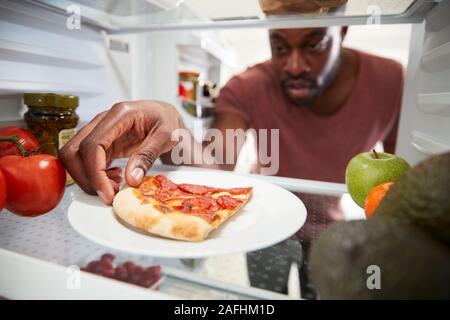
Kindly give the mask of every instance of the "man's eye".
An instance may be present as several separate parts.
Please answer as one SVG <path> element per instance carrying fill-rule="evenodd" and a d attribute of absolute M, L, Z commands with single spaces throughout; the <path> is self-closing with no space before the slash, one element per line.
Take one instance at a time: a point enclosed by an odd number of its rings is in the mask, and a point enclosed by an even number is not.
<path fill-rule="evenodd" d="M 275 45 L 274 48 L 276 50 L 274 50 L 277 55 L 281 55 L 286 53 L 287 51 L 287 50 L 286 46 L 280 45 Z"/>
<path fill-rule="evenodd" d="M 323 51 L 326 47 L 327 42 L 326 39 L 322 39 L 324 40 L 311 42 L 307 44 L 306 49 L 311 52 L 314 52 Z"/>
<path fill-rule="evenodd" d="M 318 42 L 316 43 L 312 43 L 308 44 L 307 48 L 311 50 L 315 50 L 320 48 L 320 44 L 322 43 Z"/>

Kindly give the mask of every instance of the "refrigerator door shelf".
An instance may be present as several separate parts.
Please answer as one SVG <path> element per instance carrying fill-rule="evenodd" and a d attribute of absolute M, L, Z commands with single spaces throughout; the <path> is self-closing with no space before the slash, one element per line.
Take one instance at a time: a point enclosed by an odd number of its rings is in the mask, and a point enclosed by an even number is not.
<path fill-rule="evenodd" d="M 427 13 L 438 1 L 415 0 L 391 1 L 378 0 L 368 1 L 351 0 L 341 1 L 341 5 L 333 8 L 309 13 L 290 12 L 289 15 L 274 15 L 266 16 L 257 0 L 244 2 L 239 0 L 216 1 L 211 5 L 212 1 L 202 0 L 188 0 L 184 1 L 166 0 L 136 0 L 127 2 L 114 0 L 105 1 L 57 0 L 32 0 L 34 4 L 56 10 L 67 15 L 80 13 L 82 21 L 97 25 L 113 33 L 124 33 L 167 30 L 207 29 L 228 28 L 252 28 L 256 27 L 271 28 L 283 28 L 309 26 L 347 25 L 385 23 L 389 24 L 398 23 L 416 23 L 422 21 Z"/>

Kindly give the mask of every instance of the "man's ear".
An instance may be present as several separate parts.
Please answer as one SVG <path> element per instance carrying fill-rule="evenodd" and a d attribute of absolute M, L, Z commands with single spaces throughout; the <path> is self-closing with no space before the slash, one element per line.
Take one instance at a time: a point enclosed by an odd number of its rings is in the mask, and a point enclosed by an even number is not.
<path fill-rule="evenodd" d="M 344 40 L 348 30 L 348 26 L 344 26 L 342 27 L 341 28 L 341 41 L 343 41 Z"/>

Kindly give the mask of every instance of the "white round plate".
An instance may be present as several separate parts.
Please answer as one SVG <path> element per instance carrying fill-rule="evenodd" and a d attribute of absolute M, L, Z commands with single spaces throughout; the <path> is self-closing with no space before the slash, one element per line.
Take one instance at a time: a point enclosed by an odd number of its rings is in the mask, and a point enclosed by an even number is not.
<path fill-rule="evenodd" d="M 299 198 L 285 189 L 258 179 L 235 175 L 231 173 L 202 172 L 196 171 L 173 171 L 161 173 L 176 183 L 188 183 L 227 188 L 240 187 L 253 187 L 253 195 L 250 201 L 230 219 L 211 233 L 207 239 L 202 242 L 188 242 L 162 238 L 134 231 L 119 222 L 111 207 L 104 205 L 98 197 L 89 195 L 79 190 L 68 210 L 68 219 L 71 225 L 78 233 L 95 242 L 110 248 L 132 253 L 157 257 L 176 258 L 200 258 L 204 257 L 257 250 L 267 247 L 287 239 L 302 227 L 306 218 L 306 209 Z"/>

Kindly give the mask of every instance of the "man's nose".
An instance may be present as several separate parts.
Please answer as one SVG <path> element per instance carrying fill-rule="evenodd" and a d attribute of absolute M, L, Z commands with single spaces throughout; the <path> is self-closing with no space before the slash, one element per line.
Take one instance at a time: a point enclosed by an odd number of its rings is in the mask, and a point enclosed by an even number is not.
<path fill-rule="evenodd" d="M 298 76 L 301 74 L 306 73 L 310 73 L 311 69 L 308 63 L 305 59 L 300 51 L 301 50 L 293 50 L 289 56 L 286 62 L 285 69 L 286 72 L 292 76 Z"/>

